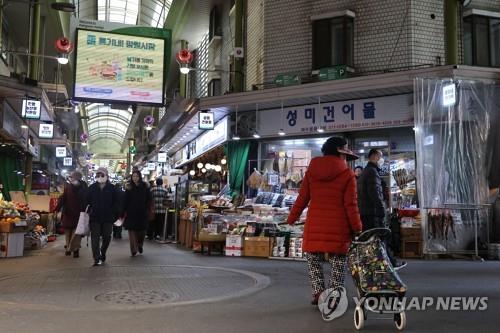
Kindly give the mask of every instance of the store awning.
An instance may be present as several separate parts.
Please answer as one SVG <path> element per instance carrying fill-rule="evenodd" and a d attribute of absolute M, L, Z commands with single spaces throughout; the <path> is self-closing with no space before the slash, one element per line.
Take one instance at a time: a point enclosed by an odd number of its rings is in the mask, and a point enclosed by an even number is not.
<path fill-rule="evenodd" d="M 318 103 L 319 98 L 324 102 L 329 102 L 404 94 L 413 92 L 414 77 L 448 77 L 500 81 L 500 69 L 465 66 L 440 66 L 414 70 L 356 77 L 339 80 L 330 81 L 253 91 L 241 93 L 235 93 L 222 96 L 208 97 L 200 99 L 199 109 L 213 111 L 228 114 L 235 111 L 237 106 L 239 111 L 250 111 L 255 110 L 258 103 L 258 110 L 276 109 L 280 108 L 283 101 L 283 107 L 290 107 Z"/>

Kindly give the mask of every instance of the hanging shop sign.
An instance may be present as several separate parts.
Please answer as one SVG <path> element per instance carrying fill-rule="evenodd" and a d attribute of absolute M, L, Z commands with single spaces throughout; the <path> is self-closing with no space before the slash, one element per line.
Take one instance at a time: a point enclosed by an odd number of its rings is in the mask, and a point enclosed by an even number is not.
<path fill-rule="evenodd" d="M 40 119 L 41 113 L 41 101 L 37 100 L 23 99 L 22 104 L 22 117 L 28 119 Z"/>
<path fill-rule="evenodd" d="M 156 170 L 156 163 L 152 162 L 151 162 L 147 164 L 147 168 L 149 171 L 153 171 Z"/>
<path fill-rule="evenodd" d="M 455 105 L 456 101 L 456 87 L 454 83 L 449 84 L 445 86 L 444 85 L 442 89 L 443 101 L 443 106 L 451 106 Z"/>
<path fill-rule="evenodd" d="M 130 154 L 135 154 L 137 150 L 135 146 L 130 146 L 129 149 Z"/>
<path fill-rule="evenodd" d="M 211 112 L 199 112 L 199 129 L 204 130 L 213 130 L 214 128 L 214 114 Z"/>
<path fill-rule="evenodd" d="M 49 124 L 41 123 L 39 126 L 39 138 L 45 138 L 52 139 L 53 137 L 53 124 Z"/>
<path fill-rule="evenodd" d="M 410 105 L 413 99 L 413 94 L 407 94 L 384 97 L 316 104 L 287 108 L 262 111 L 259 114 L 258 132 L 262 135 L 271 136 L 278 136 L 276 128 L 280 128 L 277 124 L 281 124 L 281 127 L 288 135 L 295 135 L 317 133 L 318 129 L 322 129 L 326 132 L 336 132 L 354 130 L 409 126 L 414 124 L 413 109 Z"/>
<path fill-rule="evenodd" d="M 343 65 L 339 65 L 333 67 L 323 68 L 319 70 L 319 78 L 321 81 L 325 81 L 342 79 L 347 77 L 348 70 L 347 66 Z"/>
<path fill-rule="evenodd" d="M 56 147 L 56 157 L 60 158 L 62 157 L 66 157 L 67 153 L 67 151 L 66 147 Z"/>
<path fill-rule="evenodd" d="M 159 163 L 166 163 L 167 161 L 167 153 L 158 153 L 157 159 Z"/>
<path fill-rule="evenodd" d="M 72 166 L 73 162 L 71 157 L 65 157 L 63 160 L 63 165 L 66 166 Z"/>
<path fill-rule="evenodd" d="M 301 82 L 300 77 L 298 74 L 292 73 L 286 73 L 284 74 L 278 74 L 275 79 L 274 82 L 277 86 L 286 86 L 299 85 Z"/>

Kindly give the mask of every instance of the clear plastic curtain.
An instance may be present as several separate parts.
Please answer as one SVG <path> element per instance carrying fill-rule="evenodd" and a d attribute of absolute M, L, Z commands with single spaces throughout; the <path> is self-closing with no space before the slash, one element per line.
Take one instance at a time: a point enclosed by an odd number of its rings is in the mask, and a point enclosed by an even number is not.
<path fill-rule="evenodd" d="M 489 141 L 492 112 L 494 108 L 494 86 L 487 83 L 463 80 L 443 79 L 415 79 L 415 127 L 417 154 L 418 191 L 420 203 L 424 213 L 422 221 L 424 233 L 424 249 L 428 252 L 458 252 L 472 250 L 471 245 L 477 246 L 475 238 L 479 238 L 479 243 L 487 241 L 487 231 L 488 208 L 484 205 L 488 203 L 488 181 Z M 480 224 L 476 231 L 476 223 Z"/>

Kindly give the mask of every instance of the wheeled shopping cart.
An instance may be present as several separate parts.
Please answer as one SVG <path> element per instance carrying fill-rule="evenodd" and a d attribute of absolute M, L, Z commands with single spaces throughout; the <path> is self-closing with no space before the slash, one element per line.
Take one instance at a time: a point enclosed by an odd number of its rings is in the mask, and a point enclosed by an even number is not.
<path fill-rule="evenodd" d="M 394 322 L 398 330 L 403 330 L 406 325 L 406 315 L 402 304 L 402 300 L 405 295 L 407 288 L 392 265 L 388 256 L 383 240 L 390 235 L 390 230 L 383 228 L 376 228 L 364 232 L 355 240 L 352 243 L 348 253 L 348 266 L 358 293 L 358 300 L 354 314 L 354 325 L 357 330 L 361 330 L 364 326 L 367 316 L 367 312 L 383 314 L 394 314 Z"/>

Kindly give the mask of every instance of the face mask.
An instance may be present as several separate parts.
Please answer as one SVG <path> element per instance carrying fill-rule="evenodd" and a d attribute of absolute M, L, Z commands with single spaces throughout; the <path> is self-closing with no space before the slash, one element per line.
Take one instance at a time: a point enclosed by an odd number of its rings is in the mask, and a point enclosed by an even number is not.
<path fill-rule="evenodd" d="M 99 177 L 98 179 L 97 177 L 97 182 L 102 184 L 107 182 L 107 177 Z"/>
<path fill-rule="evenodd" d="M 382 167 L 384 165 L 385 161 L 383 158 L 380 158 L 378 162 L 377 161 L 378 167 Z"/>
<path fill-rule="evenodd" d="M 80 182 L 77 180 L 75 180 L 70 183 L 76 186 L 80 185 Z"/>

